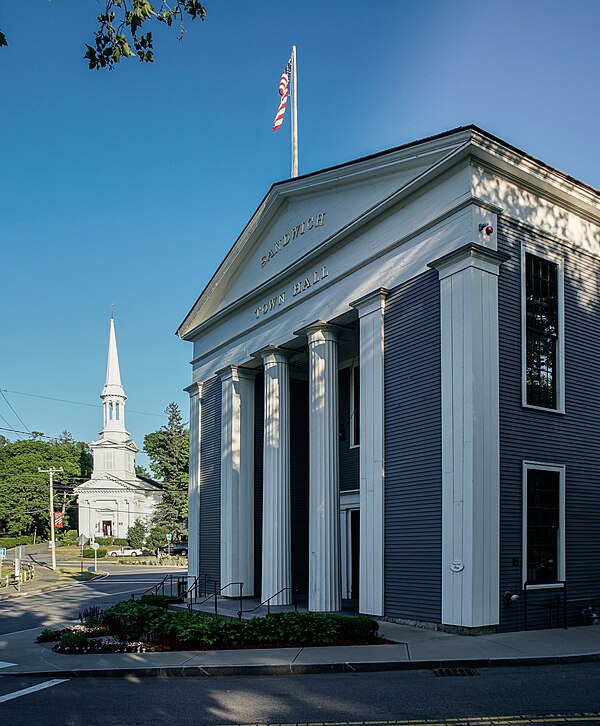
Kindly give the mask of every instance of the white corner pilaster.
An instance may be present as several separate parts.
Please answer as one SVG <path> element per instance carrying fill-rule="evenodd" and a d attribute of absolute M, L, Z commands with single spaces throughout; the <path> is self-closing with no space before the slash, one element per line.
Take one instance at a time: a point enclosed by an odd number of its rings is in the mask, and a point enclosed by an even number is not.
<path fill-rule="evenodd" d="M 200 507 L 201 417 L 201 403 L 202 383 L 194 383 L 185 389 L 190 394 L 189 453 L 188 517 L 188 541 L 194 544 L 188 552 L 188 586 L 192 586 L 193 578 L 199 577 Z"/>
<path fill-rule="evenodd" d="M 360 326 L 359 351 L 360 367 L 360 557 L 359 612 L 374 615 L 384 615 L 384 321 L 385 301 L 389 291 L 382 288 L 350 304 L 358 310 Z"/>
<path fill-rule="evenodd" d="M 309 346 L 309 567 L 309 611 L 333 612 L 341 610 L 341 577 L 339 467 L 338 359 L 338 338 L 336 329 L 323 323 L 317 323 L 305 329 Z"/>
<path fill-rule="evenodd" d="M 254 372 L 233 365 L 219 372 L 222 384 L 221 488 L 221 586 L 239 582 L 243 583 L 244 596 L 254 594 L 254 379 Z M 238 597 L 240 586 L 232 586 L 222 591 L 223 596 Z"/>
<path fill-rule="evenodd" d="M 498 278 L 500 266 L 508 257 L 478 244 L 468 244 L 430 264 L 440 275 L 441 327 L 442 430 L 442 623 L 466 627 L 480 627 L 498 624 L 499 616 L 499 354 L 498 331 Z"/>
<path fill-rule="evenodd" d="M 282 351 L 271 349 L 261 352 L 264 367 L 264 433 L 263 468 L 262 584 L 261 600 L 280 592 L 272 601 L 272 605 L 288 605 L 292 599 L 291 590 L 279 592 L 284 588 L 291 588 L 291 490 L 290 457 L 290 389 L 288 356 Z"/>

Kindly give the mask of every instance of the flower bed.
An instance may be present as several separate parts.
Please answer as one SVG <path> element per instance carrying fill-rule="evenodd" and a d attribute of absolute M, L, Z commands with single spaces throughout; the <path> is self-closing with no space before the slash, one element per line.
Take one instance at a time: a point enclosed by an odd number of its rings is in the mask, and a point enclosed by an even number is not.
<path fill-rule="evenodd" d="M 103 612 L 93 608 L 80 615 L 81 626 L 57 631 L 42 631 L 37 642 L 60 641 L 52 648 L 59 653 L 78 653 L 145 652 L 151 650 L 201 650 L 282 647 L 301 647 L 385 643 L 377 637 L 378 623 L 370 618 L 306 612 L 273 613 L 263 617 L 255 617 L 249 620 L 227 620 L 196 612 L 181 611 L 173 612 L 165 610 L 164 604 L 155 604 L 151 601 L 136 601 L 128 600 L 117 603 Z"/>

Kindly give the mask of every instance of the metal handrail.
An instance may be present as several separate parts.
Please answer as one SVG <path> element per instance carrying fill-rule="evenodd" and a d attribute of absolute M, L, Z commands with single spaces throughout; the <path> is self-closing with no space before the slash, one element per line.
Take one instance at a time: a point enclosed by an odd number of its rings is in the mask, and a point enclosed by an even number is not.
<path fill-rule="evenodd" d="M 192 584 L 188 588 L 185 593 L 185 599 L 189 599 L 191 601 L 196 602 L 199 596 L 199 589 L 206 597 L 208 590 L 208 577 L 207 573 L 202 573 L 193 578 Z M 211 579 L 210 582 L 217 583 L 217 580 Z M 203 588 L 200 588 L 201 581 L 203 584 Z M 188 583 L 190 578 L 188 574 Z"/>
<path fill-rule="evenodd" d="M 140 598 L 148 594 L 152 594 L 156 597 L 158 597 L 159 588 L 161 593 L 164 597 L 166 581 L 169 581 L 170 588 L 170 595 L 173 596 L 173 573 L 166 574 L 162 580 L 139 595 Z M 176 591 L 177 596 L 180 596 L 179 587 L 179 582 L 186 580 L 188 576 L 179 575 L 175 575 L 177 584 Z M 135 594 L 132 594 L 132 599 L 135 599 Z"/>
<path fill-rule="evenodd" d="M 243 599 L 243 590 L 244 582 L 231 582 L 227 584 L 219 589 L 217 589 L 218 582 L 213 579 L 214 587 L 214 592 L 209 595 L 203 600 L 197 603 L 200 606 L 212 598 L 214 598 L 215 617 L 218 617 L 218 595 L 228 588 L 232 586 L 238 585 L 240 589 L 239 588 L 240 611 L 238 611 L 238 618 L 241 619 L 241 614 Z M 193 609 L 191 599 L 188 604 L 188 608 L 190 611 Z"/>
<path fill-rule="evenodd" d="M 557 581 L 554 583 L 545 584 L 544 588 L 539 588 L 546 590 L 557 589 L 561 589 L 562 593 L 563 629 L 568 629 L 567 618 L 567 581 Z M 523 585 L 523 620 L 524 630 L 528 631 L 528 590 L 540 583 L 533 583 L 527 580 Z M 557 608 L 557 628 L 558 626 L 558 614 L 559 610 L 560 594 L 556 594 Z M 533 607 L 546 607 L 533 603 Z M 550 626 L 551 624 L 551 611 L 550 613 Z"/>
<path fill-rule="evenodd" d="M 297 612 L 298 608 L 297 596 L 298 592 L 298 587 L 284 587 L 265 600 L 263 601 L 253 608 L 243 611 L 242 603 L 240 603 L 240 611 L 238 611 L 238 618 L 241 619 L 244 612 L 247 613 L 254 612 L 262 606 L 266 604 L 267 606 L 267 614 L 270 614 L 270 601 L 276 597 L 283 592 L 287 591 L 291 591 L 293 595 L 294 610 Z"/>

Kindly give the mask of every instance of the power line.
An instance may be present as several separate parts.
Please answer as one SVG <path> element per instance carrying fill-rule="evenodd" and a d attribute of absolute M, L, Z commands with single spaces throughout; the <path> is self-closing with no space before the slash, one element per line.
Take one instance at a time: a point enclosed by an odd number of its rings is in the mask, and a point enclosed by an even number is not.
<path fill-rule="evenodd" d="M 33 435 L 31 431 L 25 431 L 17 430 L 13 428 L 8 428 L 0 427 L 0 431 L 4 431 L 31 436 Z M 36 432 L 35 438 L 42 438 L 52 440 L 58 440 L 59 437 L 46 435 L 39 432 Z"/>
<path fill-rule="evenodd" d="M 14 414 L 27 431 L 31 434 L 27 426 L 21 418 L 17 413 L 5 395 L 3 389 L 0 389 L 0 394 L 6 402 Z"/>
<path fill-rule="evenodd" d="M 24 392 L 21 392 L 8 389 L 0 389 L 0 392 L 7 392 L 15 394 L 47 400 L 90 407 L 102 408 L 102 404 L 90 404 L 92 403 L 74 401 L 53 397 L 46 396 Z M 159 414 L 139 411 L 127 408 L 127 413 L 159 417 L 163 418 L 164 414 Z"/>
<path fill-rule="evenodd" d="M 10 427 L 11 425 L 9 421 L 1 414 L 0 413 L 0 418 Z"/>

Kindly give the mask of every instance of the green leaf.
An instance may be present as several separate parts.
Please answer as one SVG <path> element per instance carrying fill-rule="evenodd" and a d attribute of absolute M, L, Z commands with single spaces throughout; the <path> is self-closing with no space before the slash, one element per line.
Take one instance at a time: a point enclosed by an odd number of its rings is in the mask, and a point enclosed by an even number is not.
<path fill-rule="evenodd" d="M 4 46 L 8 46 L 8 42 L 7 42 L 5 34 L 1 31 L 0 32 L 0 47 Z"/>

